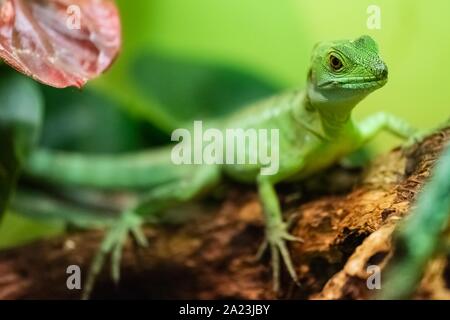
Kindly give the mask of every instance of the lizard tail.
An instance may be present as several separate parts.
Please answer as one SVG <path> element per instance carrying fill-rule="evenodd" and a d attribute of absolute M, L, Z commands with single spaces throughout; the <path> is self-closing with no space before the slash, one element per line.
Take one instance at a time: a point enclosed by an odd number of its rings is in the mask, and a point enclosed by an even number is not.
<path fill-rule="evenodd" d="M 175 166 L 171 160 L 171 147 L 165 147 L 159 149 L 133 154 L 110 156 L 91 156 L 64 152 L 44 150 L 37 150 L 31 156 L 26 166 L 25 171 L 28 176 L 52 183 L 61 185 L 94 188 L 109 190 L 124 189 L 134 189 L 147 188 L 167 183 L 187 176 L 191 170 L 188 166 Z"/>

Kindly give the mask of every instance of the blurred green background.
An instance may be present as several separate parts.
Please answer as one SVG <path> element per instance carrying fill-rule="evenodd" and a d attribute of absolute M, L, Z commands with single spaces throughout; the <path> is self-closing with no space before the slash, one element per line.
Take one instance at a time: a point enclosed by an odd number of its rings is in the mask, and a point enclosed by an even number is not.
<path fill-rule="evenodd" d="M 364 34 L 372 35 L 379 44 L 381 53 L 389 67 L 390 78 L 387 86 L 370 96 L 358 106 L 354 116 L 358 119 L 378 111 L 387 111 L 404 118 L 419 128 L 430 128 L 441 123 L 450 116 L 450 82 L 448 78 L 450 50 L 450 18 L 450 0 L 420 0 L 218 0 L 118 0 L 123 23 L 124 43 L 122 54 L 107 74 L 89 84 L 87 89 L 80 92 L 73 89 L 59 91 L 43 87 L 47 111 L 43 140 L 43 145 L 89 152 L 120 152 L 163 143 L 173 124 L 200 117 L 214 117 L 230 112 L 242 103 L 285 89 L 302 86 L 305 82 L 311 48 L 316 42 L 324 40 L 354 38 Z M 38 237 L 56 234 L 62 230 L 62 222 L 44 223 L 8 213 L 0 229 L 0 247 L 15 245 Z M 381 10 L 381 30 L 368 30 L 367 25 L 369 5 L 378 5 Z M 398 142 L 387 135 L 381 135 L 372 145 L 379 152 L 386 151 Z"/>

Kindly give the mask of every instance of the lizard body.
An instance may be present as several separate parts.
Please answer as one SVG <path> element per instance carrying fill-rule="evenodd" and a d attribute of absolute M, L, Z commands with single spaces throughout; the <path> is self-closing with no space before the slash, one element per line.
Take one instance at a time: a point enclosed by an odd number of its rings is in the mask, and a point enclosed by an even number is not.
<path fill-rule="evenodd" d="M 243 108 L 238 112 L 222 120 L 206 125 L 223 131 L 229 128 L 250 129 L 278 129 L 280 133 L 279 142 L 279 172 L 273 175 L 261 175 L 261 164 L 191 165 L 177 166 L 170 161 L 170 147 L 139 154 L 117 157 L 76 155 L 42 150 L 37 150 L 28 163 L 27 174 L 55 183 L 71 186 L 91 187 L 109 190 L 124 188 L 147 189 L 141 200 L 127 210 L 108 234 L 101 247 L 101 252 L 94 261 L 87 290 L 91 290 L 93 277 L 99 272 L 106 253 L 112 252 L 113 277 L 118 280 L 121 249 L 128 232 L 132 231 L 143 245 L 146 241 L 139 232 L 139 225 L 153 215 L 172 206 L 186 202 L 203 193 L 219 183 L 222 176 L 227 175 L 240 182 L 257 184 L 266 222 L 266 239 L 261 249 L 271 249 L 274 283 L 274 290 L 278 289 L 281 256 L 292 278 L 297 282 L 297 277 L 287 249 L 286 241 L 295 241 L 299 240 L 288 233 L 287 224 L 283 221 L 279 203 L 274 186 L 283 181 L 300 180 L 325 168 L 361 147 L 381 130 L 385 129 L 403 138 L 409 138 L 414 132 L 405 122 L 385 113 L 380 113 L 360 123 L 355 123 L 351 116 L 353 108 L 369 94 L 385 85 L 388 74 L 386 65 L 380 57 L 375 41 L 366 35 L 357 39 L 320 43 L 314 47 L 306 90 L 289 92 Z M 255 151 L 245 150 L 250 153 Z"/>

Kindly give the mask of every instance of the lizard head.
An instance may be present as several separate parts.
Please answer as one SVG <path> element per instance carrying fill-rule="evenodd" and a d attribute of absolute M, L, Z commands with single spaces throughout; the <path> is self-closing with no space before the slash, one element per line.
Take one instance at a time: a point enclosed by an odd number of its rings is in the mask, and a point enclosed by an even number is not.
<path fill-rule="evenodd" d="M 353 101 L 354 105 L 370 93 L 386 84 L 388 77 L 388 68 L 379 55 L 378 47 L 375 41 L 369 36 L 363 36 L 354 40 L 350 40 L 318 43 L 315 47 L 312 55 L 311 68 L 308 75 L 308 91 L 309 97 L 312 103 L 317 105 L 341 103 L 339 104 L 351 105 Z"/>

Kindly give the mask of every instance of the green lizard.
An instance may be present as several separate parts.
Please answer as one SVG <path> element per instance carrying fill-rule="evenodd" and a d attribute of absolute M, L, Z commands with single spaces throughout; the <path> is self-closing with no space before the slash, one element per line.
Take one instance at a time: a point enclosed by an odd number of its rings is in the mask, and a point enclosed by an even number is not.
<path fill-rule="evenodd" d="M 146 240 L 140 231 L 141 223 L 152 222 L 158 213 L 175 205 L 184 203 L 208 191 L 220 182 L 222 176 L 228 176 L 239 182 L 257 184 L 266 224 L 266 237 L 259 254 L 269 248 L 271 253 L 274 289 L 278 291 L 281 258 L 293 280 L 297 282 L 297 276 L 287 248 L 287 242 L 300 240 L 288 233 L 288 225 L 283 219 L 275 188 L 278 183 L 302 179 L 331 165 L 364 145 L 381 130 L 386 130 L 402 138 L 412 137 L 413 129 L 403 121 L 386 113 L 379 113 L 360 123 L 355 123 L 351 116 L 353 108 L 369 94 L 385 85 L 388 77 L 388 68 L 380 57 L 376 42 L 370 36 L 363 36 L 358 39 L 318 43 L 314 48 L 305 90 L 286 93 L 243 108 L 237 113 L 218 121 L 205 124 L 206 127 L 224 130 L 229 128 L 252 129 L 279 129 L 279 171 L 273 175 L 261 175 L 262 164 L 206 165 L 175 165 L 171 160 L 171 146 L 134 154 L 110 157 L 106 156 L 90 156 L 53 151 L 37 150 L 31 157 L 26 170 L 28 175 L 59 185 L 93 188 L 105 190 L 130 189 L 145 190 L 145 195 L 125 211 L 107 234 L 93 263 L 85 289 L 88 295 L 92 287 L 93 280 L 100 270 L 106 256 L 111 252 L 113 278 L 118 279 L 122 247 L 129 233 L 133 233 L 140 244 L 145 245 Z M 237 150 L 251 157 L 254 150 Z"/>

